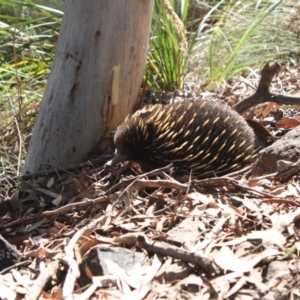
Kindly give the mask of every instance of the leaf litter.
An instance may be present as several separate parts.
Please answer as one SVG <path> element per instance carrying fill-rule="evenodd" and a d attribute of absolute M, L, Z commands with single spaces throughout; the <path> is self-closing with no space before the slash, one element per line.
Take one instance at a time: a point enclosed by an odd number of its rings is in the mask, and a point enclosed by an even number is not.
<path fill-rule="evenodd" d="M 138 165 L 127 163 L 109 170 L 101 168 L 107 157 L 103 156 L 98 165 L 90 163 L 89 167 L 73 169 L 63 174 L 51 174 L 34 179 L 21 181 L 17 189 L 13 182 L 10 190 L 1 190 L 4 200 L 1 204 L 1 235 L 20 253 L 20 258 L 9 267 L 0 271 L 0 299 L 7 299 L 158 299 L 287 299 L 299 297 L 300 272 L 299 253 L 299 201 L 300 197 L 299 170 L 296 163 L 282 162 L 276 173 L 251 178 L 244 172 L 221 177 L 198 180 L 192 177 L 173 177 L 171 165 L 141 175 Z M 248 117 L 259 122 L 273 135 L 280 128 L 286 129 L 298 125 L 298 110 L 280 105 L 260 105 L 246 112 Z M 232 104 L 238 102 L 240 96 L 247 97 L 253 93 L 252 87 L 258 84 L 256 76 L 240 77 L 211 94 Z M 271 90 L 281 93 L 299 94 L 299 69 L 291 71 L 283 69 L 271 83 Z M 285 180 L 281 173 L 288 169 L 290 179 Z"/>

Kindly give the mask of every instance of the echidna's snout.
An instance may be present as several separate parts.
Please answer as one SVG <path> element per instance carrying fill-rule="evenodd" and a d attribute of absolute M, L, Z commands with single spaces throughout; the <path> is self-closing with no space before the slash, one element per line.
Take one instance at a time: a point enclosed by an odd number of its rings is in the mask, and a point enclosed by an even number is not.
<path fill-rule="evenodd" d="M 114 159 L 112 159 L 106 163 L 106 166 L 113 166 L 117 165 L 117 164 L 125 161 L 130 160 L 130 156 L 129 156 L 125 154 L 120 153 L 116 153 L 114 157 L 112 158 Z"/>

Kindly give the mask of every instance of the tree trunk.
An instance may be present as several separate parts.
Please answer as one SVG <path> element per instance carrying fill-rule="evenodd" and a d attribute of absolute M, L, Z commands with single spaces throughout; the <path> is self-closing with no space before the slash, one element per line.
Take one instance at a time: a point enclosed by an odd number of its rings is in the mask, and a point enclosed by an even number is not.
<path fill-rule="evenodd" d="M 76 164 L 84 160 L 103 137 L 109 137 L 111 132 L 123 121 L 127 114 L 133 111 L 137 102 L 138 94 L 146 62 L 148 42 L 153 5 L 153 0 L 76 0 L 66 0 L 64 16 L 57 45 L 54 62 L 35 126 L 25 163 L 24 172 L 33 172 L 51 167 L 65 167 Z"/>

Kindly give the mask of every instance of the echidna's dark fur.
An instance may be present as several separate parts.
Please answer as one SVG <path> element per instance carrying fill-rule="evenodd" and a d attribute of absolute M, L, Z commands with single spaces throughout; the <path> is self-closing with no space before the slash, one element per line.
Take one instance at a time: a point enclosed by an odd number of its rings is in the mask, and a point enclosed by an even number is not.
<path fill-rule="evenodd" d="M 166 105 L 159 104 L 146 107 L 129 116 L 125 120 L 117 129 L 114 139 L 117 154 L 110 164 L 114 165 L 119 162 L 126 160 L 138 162 L 142 168 L 149 165 L 152 169 L 173 163 L 179 172 L 187 174 L 192 170 L 192 174 L 204 177 L 215 174 L 220 175 L 239 169 L 250 163 L 254 159 L 255 138 L 252 130 L 241 116 L 229 107 L 218 102 L 202 100 L 184 101 L 177 104 L 173 103 Z"/>

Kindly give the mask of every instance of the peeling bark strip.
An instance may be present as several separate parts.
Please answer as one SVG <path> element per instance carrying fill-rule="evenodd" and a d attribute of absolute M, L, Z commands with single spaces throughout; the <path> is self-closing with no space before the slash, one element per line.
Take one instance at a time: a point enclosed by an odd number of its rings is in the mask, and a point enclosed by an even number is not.
<path fill-rule="evenodd" d="M 135 107 L 146 61 L 149 35 L 153 4 L 153 0 L 121 0 L 117 1 L 105 0 L 77 0 L 75 6 L 72 0 L 66 0 L 63 20 L 58 41 L 53 65 L 34 130 L 24 168 L 23 173 L 41 171 L 51 168 L 62 168 L 80 163 L 94 148 L 101 137 L 108 137 Z M 101 143 L 101 150 L 108 146 Z M 113 71 L 113 78 L 109 80 Z"/>

